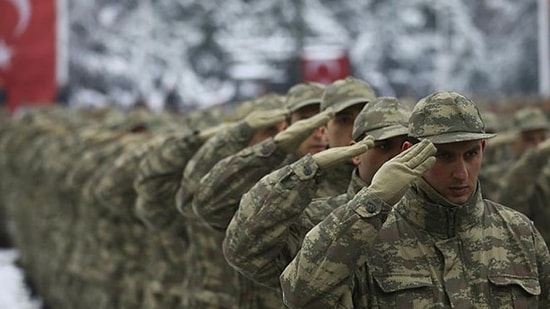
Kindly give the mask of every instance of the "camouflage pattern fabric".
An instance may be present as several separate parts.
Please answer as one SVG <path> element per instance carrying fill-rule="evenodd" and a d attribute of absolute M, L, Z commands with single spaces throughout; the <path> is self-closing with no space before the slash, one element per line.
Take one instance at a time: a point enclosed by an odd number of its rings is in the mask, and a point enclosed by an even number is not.
<path fill-rule="evenodd" d="M 156 251 L 149 253 L 153 260 L 147 270 L 149 278 L 145 293 L 144 306 L 152 308 L 173 308 L 180 303 L 182 295 L 185 291 L 181 287 L 185 273 L 185 253 L 188 241 L 185 231 L 186 220 L 178 213 L 175 203 L 175 197 L 181 182 L 183 171 L 188 162 L 194 154 L 203 144 L 196 133 L 186 133 L 182 134 L 172 134 L 161 144 L 149 150 L 140 163 L 134 185 L 137 195 L 136 214 L 149 228 L 149 233 L 157 240 Z"/>
<path fill-rule="evenodd" d="M 203 144 L 196 133 L 185 133 L 183 134 L 173 134 L 166 139 L 162 144 L 149 150 L 145 155 L 139 165 L 138 172 L 134 183 L 134 187 L 138 195 L 138 199 L 136 203 L 136 214 L 153 230 L 166 230 L 167 226 L 171 226 L 180 221 L 179 225 L 183 225 L 184 220 L 179 218 L 180 216 L 175 206 L 175 197 L 182 180 L 183 171 L 189 161 Z M 183 226 L 174 229 L 175 234 L 179 231 L 183 230 Z"/>
<path fill-rule="evenodd" d="M 465 205 L 457 206 L 442 202 L 442 198 L 426 184 L 411 188 L 397 205 L 393 208 L 375 196 L 366 188 L 359 192 L 354 199 L 338 208 L 307 234 L 300 252 L 282 274 L 281 281 L 285 302 L 291 308 L 413 308 L 436 307 L 440 308 L 463 307 L 492 308 L 515 307 L 536 307 L 547 308 L 550 304 L 550 254 L 540 234 L 526 217 L 501 205 L 482 199 L 479 189 Z"/>
<path fill-rule="evenodd" d="M 541 233 L 547 244 L 550 245 L 550 226 L 548 222 L 550 218 L 550 182 L 550 164 L 546 155 L 538 155 L 536 149 L 528 149 L 515 163 L 503 165 L 501 174 L 499 178 L 499 184 L 498 189 L 495 193 L 495 200 L 504 203 L 508 206 L 525 214 L 532 220 L 537 228 Z"/>
<path fill-rule="evenodd" d="M 275 288 L 279 287 L 278 276 L 298 250 L 303 236 L 311 228 L 333 210 L 325 207 L 315 208 L 307 208 L 313 198 L 337 195 L 337 193 L 323 191 L 324 187 L 318 184 L 324 180 L 318 166 L 309 154 L 297 161 L 272 172 L 264 177 L 243 196 L 239 207 L 227 228 L 226 237 L 224 241 L 224 253 L 228 262 L 241 273 L 251 279 Z M 341 181 L 350 177 L 351 171 Z"/>
<path fill-rule="evenodd" d="M 300 83 L 293 86 L 288 90 L 286 97 L 286 102 L 285 104 L 290 111 L 290 112 L 294 112 L 302 108 L 307 106 L 316 104 L 320 104 L 324 91 L 325 86 L 321 84 L 313 82 L 307 82 L 303 83 Z"/>
<path fill-rule="evenodd" d="M 353 105 L 361 103 L 367 103 L 376 98 L 375 92 L 367 82 L 357 78 L 349 76 L 344 79 L 338 80 L 327 86 L 326 86 L 321 103 L 321 110 L 323 111 L 330 107 L 336 113 L 341 111 Z"/>
<path fill-rule="evenodd" d="M 550 123 L 544 113 L 540 108 L 534 107 L 527 107 L 519 110 L 515 113 L 512 119 L 513 127 L 520 131 L 525 131 L 541 129 L 550 129 Z"/>
<path fill-rule="evenodd" d="M 427 139 L 434 143 L 447 143 L 478 139 L 484 139 L 493 137 L 496 135 L 485 133 L 485 127 L 479 110 L 473 101 L 455 92 L 437 92 L 420 100 L 415 106 L 411 114 L 409 121 L 409 135 L 420 140 Z"/>
<path fill-rule="evenodd" d="M 176 205 L 181 214 L 193 218 L 195 217 L 192 211 L 192 200 L 194 192 L 198 188 L 200 180 L 218 161 L 226 157 L 234 154 L 246 147 L 249 140 L 255 132 L 244 122 L 230 128 L 226 131 L 216 135 L 209 139 L 194 155 L 188 163 L 184 170 L 182 182 L 176 198 Z"/>
<path fill-rule="evenodd" d="M 241 197 L 245 193 L 262 177 L 273 170 L 279 167 L 282 163 L 296 158 L 293 155 L 289 156 L 283 151 L 279 149 L 273 139 L 269 139 L 254 145 L 246 148 L 235 154 L 220 161 L 201 179 L 200 184 L 201 189 L 196 192 L 193 202 L 193 209 L 195 213 L 211 227 L 221 232 L 224 232 L 238 207 Z"/>
<path fill-rule="evenodd" d="M 238 273 L 228 266 L 220 249 L 223 241 L 223 234 L 213 233 L 210 227 L 203 223 L 193 211 L 192 207 L 194 195 L 199 186 L 201 178 L 220 160 L 236 153 L 247 146 L 248 141 L 253 134 L 253 130 L 244 122 L 210 138 L 199 150 L 188 163 L 184 171 L 182 183 L 176 197 L 176 204 L 178 209 L 185 218 L 186 222 L 185 227 L 188 237 L 188 245 L 185 255 L 185 268 L 189 270 L 184 279 L 182 289 L 182 305 L 186 308 L 241 308 L 241 304 L 250 303 L 250 300 L 240 299 Z"/>
<path fill-rule="evenodd" d="M 96 204 L 96 214 L 100 223 L 105 222 L 100 228 L 101 232 L 98 241 L 101 257 L 109 260 L 104 263 L 111 263 L 114 268 L 114 276 L 111 280 L 112 293 L 119 295 L 117 302 L 119 308 L 138 308 L 144 300 L 144 285 L 140 283 L 148 280 L 148 265 L 153 268 L 155 261 L 153 253 L 160 248 L 154 244 L 152 236 L 141 222 L 134 214 L 134 207 L 137 196 L 133 188 L 133 183 L 138 165 L 142 158 L 148 151 L 164 141 L 165 136 L 153 136 L 141 135 L 142 139 L 129 141 L 125 139 L 121 140 L 122 147 L 119 153 L 114 154 L 106 168 L 96 173 L 87 184 L 84 190 L 88 190 Z"/>
<path fill-rule="evenodd" d="M 410 111 L 403 106 L 396 98 L 390 97 L 378 97 L 369 104 L 365 105 L 354 121 L 352 137 L 356 142 L 360 141 L 361 137 L 366 134 L 370 135 L 376 140 L 382 140 L 401 135 L 406 135 L 408 132 L 408 120 Z"/>
<path fill-rule="evenodd" d="M 228 261 L 241 272 L 252 279 L 278 288 L 278 277 L 285 265 L 289 263 L 296 253 L 306 232 L 319 222 L 335 208 L 350 199 L 364 186 L 369 185 L 358 177 L 357 169 L 346 163 L 336 169 L 345 172 L 321 171 L 312 156 L 309 155 L 264 177 L 242 198 L 240 206 L 227 231 L 224 243 L 224 252 Z M 394 98 L 381 98 L 364 107 L 354 122 L 354 135 L 360 136 L 372 133 L 382 139 L 405 134 L 407 130 L 406 123 L 409 113 L 400 106 Z M 340 188 L 346 181 L 351 176 L 347 188 Z"/>

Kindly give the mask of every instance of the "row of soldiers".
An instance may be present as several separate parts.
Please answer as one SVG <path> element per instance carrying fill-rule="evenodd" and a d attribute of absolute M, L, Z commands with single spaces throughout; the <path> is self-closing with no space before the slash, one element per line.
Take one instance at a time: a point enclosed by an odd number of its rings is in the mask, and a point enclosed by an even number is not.
<path fill-rule="evenodd" d="M 178 117 L 138 112 L 123 115 L 116 112 L 51 109 L 31 111 L 19 118 L 3 122 L 0 131 L 0 183 L 1 205 L 15 224 L 14 241 L 21 253 L 21 263 L 47 304 L 54 308 L 284 308 L 279 276 L 299 251 L 305 235 L 336 207 L 351 199 L 363 188 L 368 187 L 379 168 L 402 151 L 401 145 L 410 139 L 408 126 L 410 106 L 393 97 L 377 97 L 368 82 L 349 76 L 326 86 L 314 83 L 298 83 L 284 95 L 268 94 L 243 104 L 234 116 L 220 115 L 210 118 L 205 114 Z M 519 110 L 512 120 L 515 128 L 488 142 L 480 183 L 485 196 L 518 209 L 530 217 L 549 243 L 550 230 L 545 223 L 549 217 L 550 143 L 545 139 L 549 125 L 543 112 L 535 107 Z M 490 113 L 484 113 L 487 123 L 491 122 Z"/>

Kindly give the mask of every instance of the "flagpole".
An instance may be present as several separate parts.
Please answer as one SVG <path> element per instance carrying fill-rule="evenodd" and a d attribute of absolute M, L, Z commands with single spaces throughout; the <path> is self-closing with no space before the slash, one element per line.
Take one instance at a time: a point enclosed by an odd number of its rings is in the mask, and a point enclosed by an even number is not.
<path fill-rule="evenodd" d="M 543 97 L 550 97 L 550 70 L 549 33 L 548 8 L 549 10 L 548 0 L 538 0 L 538 59 L 539 64 L 538 68 L 539 76 L 539 94 Z"/>
<path fill-rule="evenodd" d="M 56 32 L 57 36 L 56 47 L 56 82 L 58 91 L 66 91 L 65 87 L 68 87 L 69 73 L 68 65 L 69 61 L 68 53 L 69 45 L 69 27 L 68 4 L 67 0 L 56 0 Z"/>

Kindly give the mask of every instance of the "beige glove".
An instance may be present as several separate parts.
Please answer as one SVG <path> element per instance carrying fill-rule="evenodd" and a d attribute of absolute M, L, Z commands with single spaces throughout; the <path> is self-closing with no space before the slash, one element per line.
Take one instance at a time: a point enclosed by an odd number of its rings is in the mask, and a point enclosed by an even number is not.
<path fill-rule="evenodd" d="M 330 109 L 328 109 L 310 118 L 301 120 L 296 122 L 286 129 L 275 136 L 274 140 L 278 146 L 286 152 L 291 153 L 296 151 L 301 143 L 317 128 L 324 125 L 334 116 L 334 112 Z"/>
<path fill-rule="evenodd" d="M 262 128 L 267 128 L 274 125 L 278 124 L 284 121 L 288 117 L 289 113 L 288 109 L 280 108 L 282 109 L 260 110 L 251 112 L 248 116 L 245 117 L 244 121 L 254 130 Z"/>
<path fill-rule="evenodd" d="M 415 180 L 433 166 L 436 160 L 434 156 L 437 149 L 431 142 L 424 140 L 419 143 L 414 145 L 385 163 L 381 167 L 375 174 L 369 187 L 369 191 L 374 193 L 383 200 L 389 204 L 393 205 L 397 203 Z"/>
<path fill-rule="evenodd" d="M 353 157 L 357 156 L 365 152 L 370 149 L 374 146 L 374 138 L 371 136 L 367 136 L 361 141 L 350 146 L 336 147 L 325 150 L 315 154 L 312 157 L 321 169 L 326 169 L 331 167 L 336 166 L 347 161 Z"/>
<path fill-rule="evenodd" d="M 198 134 L 199 139 L 203 141 L 204 142 L 206 141 L 213 136 L 229 128 L 230 127 L 235 125 L 235 123 L 225 123 L 225 122 L 215 126 L 207 128 L 203 130 L 201 130 Z"/>
<path fill-rule="evenodd" d="M 506 145 L 511 143 L 518 138 L 519 134 L 517 130 L 511 130 L 509 131 L 498 132 L 496 136 L 488 140 L 487 144 L 488 143 L 489 147 L 498 147 Z"/>
<path fill-rule="evenodd" d="M 539 154 L 540 155 L 546 157 L 550 156 L 550 138 L 548 138 L 537 146 L 537 151 Z"/>

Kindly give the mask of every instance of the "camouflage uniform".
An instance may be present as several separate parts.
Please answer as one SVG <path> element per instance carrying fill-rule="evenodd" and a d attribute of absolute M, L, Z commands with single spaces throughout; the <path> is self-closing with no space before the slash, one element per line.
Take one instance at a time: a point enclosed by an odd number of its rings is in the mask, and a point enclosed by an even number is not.
<path fill-rule="evenodd" d="M 239 294 L 241 283 L 237 273 L 227 265 L 220 249 L 224 234 L 213 233 L 209 226 L 202 222 L 194 212 L 192 207 L 194 195 L 198 191 L 200 180 L 217 162 L 226 157 L 234 154 L 246 147 L 256 131 L 244 120 L 224 131 L 210 138 L 197 152 L 189 162 L 184 170 L 182 183 L 176 197 L 176 207 L 185 218 L 185 226 L 188 243 L 185 254 L 185 266 L 186 272 L 183 283 L 183 298 L 182 303 L 185 308 L 248 308 L 252 302 L 252 308 L 261 308 L 263 302 L 270 303 L 272 299 L 262 299 L 258 298 L 251 300 Z M 282 104 L 281 97 L 258 97 L 256 110 L 269 110 L 275 107 L 280 108 Z"/>
<path fill-rule="evenodd" d="M 420 177 L 395 206 L 388 204 L 368 188 L 364 188 L 349 202 L 339 207 L 306 235 L 300 252 L 282 274 L 281 281 L 286 304 L 293 308 L 449 308 L 453 307 L 500 308 L 550 307 L 550 254 L 541 236 L 530 221 L 522 214 L 511 209 L 482 198 L 479 183 L 476 190 L 464 204 L 452 204 Z M 409 135 L 419 139 L 427 139 L 437 144 L 481 139 L 491 137 L 483 132 L 483 123 L 473 102 L 456 93 L 441 92 L 431 95 L 419 102 L 414 109 L 409 122 Z"/>
<path fill-rule="evenodd" d="M 141 159 L 148 151 L 164 141 L 165 136 L 161 135 L 151 137 L 147 135 L 141 135 L 142 138 L 133 141 L 121 140 L 122 147 L 103 168 L 92 177 L 85 190 L 89 190 L 96 205 L 97 216 L 100 230 L 98 241 L 100 255 L 99 260 L 106 259 L 105 263 L 111 263 L 115 269 L 110 284 L 112 288 L 110 292 L 117 295 L 118 308 L 138 308 L 144 303 L 145 283 L 149 279 L 147 275 L 149 267 L 154 267 L 155 260 L 151 253 L 158 250 L 153 234 L 149 234 L 142 222 L 134 214 L 134 207 L 137 195 L 133 187 L 133 183 L 138 165 Z"/>
<path fill-rule="evenodd" d="M 275 141 L 271 138 L 247 148 L 218 162 L 203 178 L 200 184 L 201 190 L 196 193 L 193 204 L 194 210 L 208 225 L 217 230 L 224 233 L 237 208 L 242 195 L 248 191 L 260 178 L 283 165 L 289 164 L 298 159 L 298 155 L 294 153 L 289 154 L 278 147 Z M 306 106 L 319 104 L 323 94 L 323 86 L 313 83 L 302 83 L 294 86 L 288 91 L 286 105 L 292 113 Z"/>
<path fill-rule="evenodd" d="M 507 205 L 523 212 L 526 206 L 522 205 L 515 201 L 510 201 L 503 199 L 505 195 L 509 197 L 513 194 L 525 195 L 529 188 L 517 190 L 518 186 L 515 186 L 519 179 L 523 179 L 521 183 L 527 186 L 532 186 L 536 181 L 545 163 L 544 157 L 539 157 L 536 153 L 525 150 L 514 149 L 514 145 L 523 138 L 520 134 L 527 133 L 532 130 L 549 130 L 550 124 L 540 108 L 527 107 L 519 110 L 515 113 L 511 121 L 513 128 L 507 131 L 500 133 L 495 139 L 488 142 L 488 146 L 484 154 L 484 162 L 487 162 L 482 170 L 480 176 L 480 180 L 484 197 L 500 202 L 506 203 Z M 490 155 L 486 160 L 485 156 L 486 154 Z M 518 198 L 514 196 L 513 199 Z"/>
<path fill-rule="evenodd" d="M 117 268 L 118 257 L 112 246 L 115 235 L 113 228 L 114 223 L 105 214 L 100 203 L 94 194 L 94 187 L 104 173 L 110 169 L 115 158 L 127 151 L 144 143 L 146 139 L 142 134 L 129 134 L 122 131 L 101 130 L 96 133 L 89 132 L 83 135 L 91 135 L 87 139 L 90 144 L 86 150 L 78 154 L 78 160 L 67 174 L 65 182 L 71 189 L 71 193 L 75 202 L 73 230 L 74 237 L 79 240 L 75 244 L 68 262 L 68 270 L 72 278 L 70 300 L 74 304 L 84 308 L 93 306 L 97 308 L 116 308 L 120 295 L 111 292 L 120 288 L 119 283 L 120 274 Z"/>
<path fill-rule="evenodd" d="M 175 197 L 181 182 L 183 171 L 188 162 L 191 158 L 204 143 L 197 132 L 192 133 L 172 134 L 161 144 L 150 150 L 140 162 L 134 186 L 137 193 L 136 214 L 149 228 L 149 233 L 158 240 L 154 251 L 151 255 L 155 259 L 148 267 L 149 278 L 147 283 L 144 306 L 154 308 L 168 308 L 173 307 L 180 302 L 182 294 L 181 284 L 185 275 L 184 259 L 187 240 L 185 233 L 186 220 L 178 213 L 175 203 Z"/>
<path fill-rule="evenodd" d="M 515 162 L 505 162 L 500 165 L 498 181 L 499 186 L 494 196 L 495 200 L 523 213 L 533 220 L 536 227 L 541 233 L 547 244 L 550 244 L 550 226 L 548 223 L 550 219 L 550 194 L 548 184 L 550 179 L 548 174 L 550 153 L 549 149 L 543 150 L 534 147 L 526 150 Z M 519 111 L 514 118 L 516 128 L 522 131 L 550 128 L 550 124 L 541 109 L 526 108 Z"/>
<path fill-rule="evenodd" d="M 346 193 L 323 198 L 319 198 L 319 183 L 323 178 L 323 174 L 331 171 L 322 171 L 310 154 L 301 159 L 274 172 L 263 178 L 247 193 L 243 197 L 239 208 L 228 229 L 224 244 L 224 252 L 229 263 L 248 277 L 274 287 L 279 287 L 279 275 L 297 253 L 304 236 L 307 232 L 326 217 L 333 209 L 349 200 L 363 187 L 369 185 L 358 174 L 356 169 L 351 175 Z M 357 140 L 368 134 L 379 140 L 406 134 L 407 128 L 408 111 L 401 107 L 394 98 L 379 98 L 365 106 L 354 122 L 353 138 Z"/>
<path fill-rule="evenodd" d="M 332 109 L 335 113 L 337 118 L 339 113 L 352 106 L 362 104 L 366 104 L 376 98 L 375 92 L 367 82 L 350 76 L 334 82 L 326 87 L 323 96 L 321 103 L 321 111 Z M 350 162 L 331 168 L 331 172 L 324 176 L 326 179 L 320 183 L 320 187 L 325 188 L 320 190 L 318 197 L 326 196 L 330 196 L 346 192 L 347 186 L 347 181 L 342 181 L 343 179 L 348 180 L 354 168 L 353 164 Z M 347 146 L 348 142 L 344 145 L 331 145 L 329 140 L 329 147 L 342 146 Z"/>

